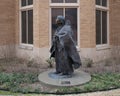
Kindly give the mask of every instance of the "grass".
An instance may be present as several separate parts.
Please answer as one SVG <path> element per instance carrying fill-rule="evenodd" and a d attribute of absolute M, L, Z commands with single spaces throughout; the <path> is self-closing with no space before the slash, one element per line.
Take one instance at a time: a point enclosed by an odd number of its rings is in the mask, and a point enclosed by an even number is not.
<path fill-rule="evenodd" d="M 77 93 L 92 92 L 96 91 L 107 90 L 116 88 L 120 88 L 120 74 L 118 73 L 105 73 L 103 74 L 93 74 L 92 76 L 92 80 L 88 83 L 81 86 L 71 87 L 63 87 L 56 90 L 54 90 L 54 93 L 60 94 L 63 93 Z M 7 93 L 7 95 L 19 92 L 25 94 L 27 94 L 31 92 L 34 93 L 41 93 L 41 90 L 40 89 L 30 90 L 33 88 L 27 87 L 27 86 L 31 84 L 35 84 L 33 83 L 38 82 L 38 75 L 34 73 L 27 74 L 19 73 L 0 73 L 0 88 L 3 89 L 9 90 L 11 92 L 5 92 L 6 95 Z M 0 94 L 4 94 L 4 91 L 0 91 Z"/>

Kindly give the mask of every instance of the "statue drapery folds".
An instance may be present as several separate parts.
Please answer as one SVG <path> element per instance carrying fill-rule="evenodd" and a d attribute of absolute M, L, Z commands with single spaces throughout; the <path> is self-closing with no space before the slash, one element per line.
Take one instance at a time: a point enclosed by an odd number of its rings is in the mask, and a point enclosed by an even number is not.
<path fill-rule="evenodd" d="M 69 75 L 73 73 L 74 71 L 74 69 L 76 69 L 80 67 L 81 63 L 80 57 L 77 50 L 75 41 L 74 40 L 74 36 L 71 26 L 70 21 L 68 20 L 65 21 L 65 18 L 62 16 L 57 16 L 56 22 L 58 27 L 56 30 L 56 31 L 53 37 L 52 44 L 50 51 L 51 53 L 51 57 L 55 58 L 56 66 L 56 72 L 55 72 L 56 74 Z"/>

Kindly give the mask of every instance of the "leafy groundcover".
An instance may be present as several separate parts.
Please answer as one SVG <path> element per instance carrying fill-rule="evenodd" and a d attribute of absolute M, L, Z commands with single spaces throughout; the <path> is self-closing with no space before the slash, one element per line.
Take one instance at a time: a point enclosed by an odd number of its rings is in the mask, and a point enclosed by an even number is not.
<path fill-rule="evenodd" d="M 102 73 L 96 74 L 98 73 L 92 74 L 92 80 L 89 82 L 85 84 L 80 86 L 70 87 L 51 88 L 48 88 L 51 90 L 49 90 L 45 88 L 41 85 L 42 86 L 38 85 L 41 83 L 38 80 L 38 74 L 34 73 L 4 73 L 1 72 L 0 75 L 0 89 L 3 90 L 10 91 L 10 92 L 26 94 L 30 93 L 37 94 L 41 93 L 46 94 L 67 94 L 74 93 L 72 94 L 78 93 L 82 93 L 91 92 L 107 90 L 113 89 L 120 88 L 120 73 Z"/>

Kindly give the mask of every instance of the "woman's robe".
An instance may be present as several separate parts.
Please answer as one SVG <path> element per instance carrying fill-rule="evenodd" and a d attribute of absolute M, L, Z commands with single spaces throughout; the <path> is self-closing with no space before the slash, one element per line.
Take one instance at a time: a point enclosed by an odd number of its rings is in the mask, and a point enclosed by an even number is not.
<path fill-rule="evenodd" d="M 51 49 L 50 50 L 51 54 L 52 55 L 50 56 L 55 58 L 56 66 L 56 73 L 62 73 L 64 75 L 68 74 L 72 74 L 74 72 L 74 68 L 76 69 L 80 67 L 81 63 L 80 57 L 77 50 L 75 42 L 73 38 L 73 32 L 71 27 L 69 23 L 67 23 L 63 26 L 59 26 L 56 31 L 53 38 L 52 45 Z"/>

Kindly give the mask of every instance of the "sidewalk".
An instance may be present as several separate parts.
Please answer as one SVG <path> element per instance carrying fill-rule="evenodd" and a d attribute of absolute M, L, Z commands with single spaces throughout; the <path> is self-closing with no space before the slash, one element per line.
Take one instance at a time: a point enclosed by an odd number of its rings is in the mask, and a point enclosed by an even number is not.
<path fill-rule="evenodd" d="M 25 95 L 21 94 L 7 95 L 1 95 L 0 93 L 0 96 L 120 96 L 120 89 L 114 89 L 116 90 L 105 91 L 99 92 L 87 93 L 77 94 L 63 95 L 51 95 L 53 94 L 49 95 L 51 94 L 47 95 L 39 94 L 38 95 L 32 94 L 25 94 L 27 95 L 23 94 Z"/>
<path fill-rule="evenodd" d="M 82 94 L 68 95 L 64 95 L 67 96 L 120 96 L 120 89 L 116 89 L 116 90 L 107 91 L 99 92 L 90 93 Z"/>
<path fill-rule="evenodd" d="M 56 95 L 59 96 L 120 96 L 120 89 L 116 89 L 116 90 L 105 91 L 99 92 L 88 93 L 82 94 L 78 94 L 64 95 Z M 55 95 L 48 95 L 51 96 L 57 96 Z M 41 96 L 43 96 L 42 94 Z M 45 94 L 45 96 L 46 96 L 46 95 Z"/>

